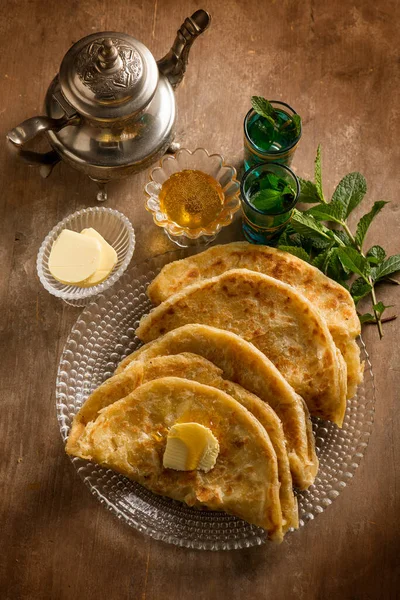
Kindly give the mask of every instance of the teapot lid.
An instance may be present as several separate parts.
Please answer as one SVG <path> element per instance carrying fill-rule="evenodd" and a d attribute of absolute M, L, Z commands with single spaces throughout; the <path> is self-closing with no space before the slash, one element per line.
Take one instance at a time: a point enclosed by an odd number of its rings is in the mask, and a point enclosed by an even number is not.
<path fill-rule="evenodd" d="M 93 34 L 81 39 L 72 46 L 61 63 L 59 76 L 61 89 L 64 96 L 77 112 L 91 119 L 110 121 L 127 118 L 143 110 L 153 97 L 158 83 L 158 68 L 154 57 L 144 44 L 126 34 L 106 31 Z"/>

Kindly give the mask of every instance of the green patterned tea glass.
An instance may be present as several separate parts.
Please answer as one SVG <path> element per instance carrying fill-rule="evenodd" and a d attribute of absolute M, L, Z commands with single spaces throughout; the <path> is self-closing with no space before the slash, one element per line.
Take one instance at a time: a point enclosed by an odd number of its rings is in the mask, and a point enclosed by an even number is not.
<path fill-rule="evenodd" d="M 291 169 L 284 165 L 276 163 L 264 163 L 250 168 L 244 173 L 241 183 L 241 204 L 243 215 L 243 231 L 247 240 L 252 243 L 259 244 L 274 245 L 291 218 L 292 211 L 297 202 L 300 191 L 300 185 L 298 179 Z M 256 194 L 260 199 L 260 192 L 265 191 L 272 199 L 268 200 L 267 206 L 262 210 L 256 207 L 251 201 L 256 202 Z M 271 183 L 279 181 L 279 185 L 291 190 L 291 193 L 280 195 Z"/>
<path fill-rule="evenodd" d="M 249 169 L 256 164 L 267 162 L 274 162 L 290 166 L 292 159 L 301 137 L 301 129 L 298 135 L 295 129 L 290 123 L 292 115 L 297 114 L 288 104 L 277 101 L 270 101 L 277 114 L 278 123 L 280 124 L 279 129 L 274 128 L 265 118 L 257 113 L 252 109 L 248 112 L 244 120 L 244 161 L 245 169 Z"/>

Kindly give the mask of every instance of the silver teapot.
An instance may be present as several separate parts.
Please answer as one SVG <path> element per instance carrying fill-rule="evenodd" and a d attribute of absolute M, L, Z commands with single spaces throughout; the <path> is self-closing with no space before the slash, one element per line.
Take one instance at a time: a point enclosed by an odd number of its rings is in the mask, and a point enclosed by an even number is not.
<path fill-rule="evenodd" d="M 107 199 L 105 184 L 111 180 L 119 179 L 140 171 L 152 164 L 169 149 L 173 151 L 179 146 L 173 143 L 175 133 L 176 105 L 174 91 L 184 76 L 192 43 L 210 24 L 210 16 L 205 10 L 198 10 L 184 21 L 169 52 L 157 62 L 147 47 L 130 35 L 113 32 L 99 32 L 83 38 L 73 45 L 62 60 L 59 73 L 52 82 L 47 92 L 44 105 L 45 115 L 31 118 L 23 122 L 6 135 L 10 148 L 31 165 L 38 165 L 42 176 L 47 178 L 60 159 L 86 174 L 99 185 L 97 200 L 102 201 Z M 46 153 L 32 152 L 23 147 L 44 132 L 53 150 Z"/>

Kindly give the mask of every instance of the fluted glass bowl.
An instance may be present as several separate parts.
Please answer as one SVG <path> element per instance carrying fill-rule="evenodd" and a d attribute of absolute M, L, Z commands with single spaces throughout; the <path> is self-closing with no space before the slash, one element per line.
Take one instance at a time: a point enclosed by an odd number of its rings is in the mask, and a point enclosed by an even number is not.
<path fill-rule="evenodd" d="M 55 296 L 74 306 L 83 306 L 87 304 L 96 296 L 104 292 L 116 283 L 125 271 L 131 260 L 135 246 L 135 236 L 133 228 L 128 218 L 118 211 L 104 207 L 93 207 L 78 211 L 68 216 L 56 225 L 47 236 L 40 247 L 37 259 L 37 271 L 39 278 L 45 289 Z M 117 262 L 113 270 L 107 279 L 97 285 L 86 288 L 64 284 L 56 280 L 51 274 L 48 267 L 48 261 L 53 244 L 64 228 L 79 232 L 88 227 L 95 228 L 115 250 L 117 254 Z"/>
<path fill-rule="evenodd" d="M 239 196 L 240 184 L 236 177 L 236 168 L 225 164 L 224 159 L 220 154 L 210 154 L 203 148 L 198 148 L 192 152 L 186 149 L 180 149 L 176 154 L 163 157 L 160 162 L 160 166 L 153 168 L 150 174 L 150 180 L 145 187 L 145 191 L 148 197 L 145 205 L 146 209 L 152 214 L 154 223 L 158 226 L 163 228 L 169 239 L 181 247 L 205 245 L 214 240 L 221 228 L 231 223 L 234 215 L 240 208 L 240 201 Z M 221 185 L 224 195 L 224 202 L 220 213 L 217 218 L 205 226 L 193 229 L 182 226 L 170 220 L 166 214 L 161 210 L 159 195 L 163 184 L 171 175 L 184 170 L 198 170 L 211 176 Z"/>
<path fill-rule="evenodd" d="M 188 256 L 188 251 L 181 250 L 158 256 L 135 267 L 118 283 L 114 289 L 84 310 L 76 322 L 64 348 L 59 365 L 56 390 L 56 407 L 62 438 L 66 442 L 73 418 L 92 391 L 112 375 L 119 362 L 142 344 L 134 334 L 140 318 L 152 308 L 146 293 L 147 286 L 166 263 Z M 154 495 L 138 484 L 110 470 L 74 457 L 72 462 L 79 475 L 95 497 L 121 520 L 138 530 L 156 539 L 189 548 L 212 550 L 233 550 L 262 544 L 267 540 L 264 530 L 222 512 L 200 511 L 164 497 Z M 313 428 L 320 465 L 316 480 L 308 490 L 297 493 L 301 527 L 322 513 L 349 484 L 367 447 L 373 423 L 375 396 L 374 380 L 370 361 L 364 343 L 360 340 L 361 358 L 365 363 L 364 382 L 360 385 L 356 396 L 348 402 L 342 430 L 330 422 L 313 419 Z"/>

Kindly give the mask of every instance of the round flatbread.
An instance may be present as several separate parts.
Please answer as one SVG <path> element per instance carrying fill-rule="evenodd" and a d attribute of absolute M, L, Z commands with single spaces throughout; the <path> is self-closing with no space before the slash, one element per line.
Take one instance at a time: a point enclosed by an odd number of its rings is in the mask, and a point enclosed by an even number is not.
<path fill-rule="evenodd" d="M 142 485 L 153 492 L 185 503 L 190 506 L 207 508 L 227 512 L 265 529 L 272 540 L 282 541 L 282 519 L 279 496 L 279 482 L 276 456 L 270 440 L 265 430 L 250 412 L 226 393 L 209 386 L 179 378 L 166 377 L 145 383 L 125 398 L 105 407 L 94 421 L 89 422 L 79 440 L 79 448 L 73 455 L 90 460 L 119 472 Z M 163 468 L 163 457 L 169 430 L 175 423 L 196 422 L 210 429 L 219 442 L 219 453 L 214 467 L 207 473 L 200 470 L 180 471 Z"/>

